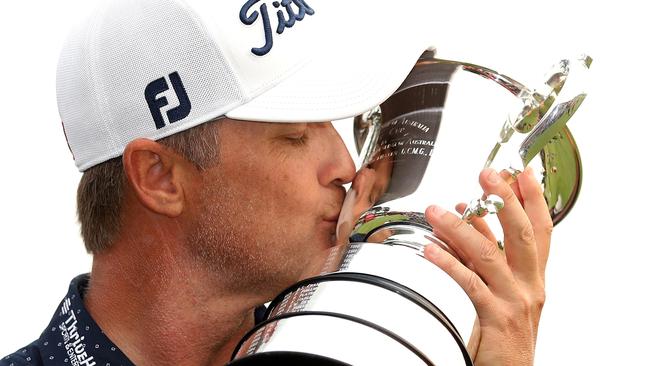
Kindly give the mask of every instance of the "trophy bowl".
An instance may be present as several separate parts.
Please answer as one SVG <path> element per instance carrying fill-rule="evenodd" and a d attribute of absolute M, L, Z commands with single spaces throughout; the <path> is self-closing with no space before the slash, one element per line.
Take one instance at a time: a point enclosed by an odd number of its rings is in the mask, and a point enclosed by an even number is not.
<path fill-rule="evenodd" d="M 421 211 L 430 198 L 424 187 L 435 186 L 437 170 L 434 149 L 440 129 L 449 87 L 455 73 L 463 71 L 493 80 L 520 101 L 514 113 L 508 115 L 484 164 L 504 173 L 513 181 L 526 166 L 535 162 L 552 218 L 556 224 L 565 217 L 577 198 L 581 181 L 580 157 L 574 139 L 565 124 L 585 99 L 584 76 L 592 60 L 586 57 L 571 61 L 563 60 L 552 69 L 543 86 L 533 90 L 510 78 L 487 68 L 466 63 L 436 59 L 432 50 L 423 55 L 398 90 L 382 104 L 354 119 L 354 141 L 362 163 L 344 201 L 337 227 L 337 245 L 306 266 L 304 279 L 283 291 L 269 304 L 263 321 L 245 335 L 233 353 L 231 365 L 295 364 L 324 365 L 472 365 L 467 347 L 477 315 L 471 301 L 458 284 L 444 272 L 422 256 L 425 245 L 436 244 L 454 253 L 443 241 L 436 237 Z M 481 197 L 469 205 L 463 216 L 466 220 L 499 210 L 499 197 Z"/>

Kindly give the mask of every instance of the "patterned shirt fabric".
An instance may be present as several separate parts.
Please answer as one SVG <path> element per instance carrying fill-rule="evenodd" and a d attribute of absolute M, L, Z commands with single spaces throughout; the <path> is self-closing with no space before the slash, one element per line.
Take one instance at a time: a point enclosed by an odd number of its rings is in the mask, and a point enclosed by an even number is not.
<path fill-rule="evenodd" d="M 88 285 L 89 275 L 85 274 L 77 277 L 71 281 L 67 295 L 59 305 L 48 327 L 44 330 L 39 339 L 12 354 L 0 359 L 0 366 L 127 366 L 134 365 L 110 339 L 106 336 L 87 311 L 83 303 L 83 296 Z M 265 310 L 263 306 L 255 309 L 255 319 L 256 323 L 260 322 Z"/>
<path fill-rule="evenodd" d="M 85 308 L 83 302 L 83 295 L 88 285 L 89 275 L 85 274 L 77 277 L 72 280 L 67 294 L 58 307 L 49 325 L 43 332 L 38 340 L 10 355 L 0 359 L 0 366 L 20 366 L 24 365 L 47 366 L 71 365 L 76 366 L 130 366 L 134 364 L 112 343 L 95 322 Z"/>

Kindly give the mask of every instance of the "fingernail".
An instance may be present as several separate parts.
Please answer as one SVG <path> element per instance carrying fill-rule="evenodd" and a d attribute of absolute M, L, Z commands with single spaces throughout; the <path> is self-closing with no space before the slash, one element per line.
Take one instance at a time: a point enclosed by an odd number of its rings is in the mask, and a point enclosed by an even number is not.
<path fill-rule="evenodd" d="M 529 166 L 528 165 L 525 169 L 524 173 L 529 176 L 532 177 L 533 177 L 533 168 Z"/>
<path fill-rule="evenodd" d="M 495 170 L 491 170 L 491 171 L 487 178 L 489 183 L 494 184 L 498 183 L 499 177 Z"/>
<path fill-rule="evenodd" d="M 436 205 L 431 205 L 429 209 L 430 212 L 432 216 L 437 217 L 439 217 L 443 215 L 444 214 L 444 210 L 440 207 Z"/>
<path fill-rule="evenodd" d="M 427 245 L 425 249 L 430 256 L 435 256 L 439 254 L 441 249 L 438 245 L 434 244 Z"/>

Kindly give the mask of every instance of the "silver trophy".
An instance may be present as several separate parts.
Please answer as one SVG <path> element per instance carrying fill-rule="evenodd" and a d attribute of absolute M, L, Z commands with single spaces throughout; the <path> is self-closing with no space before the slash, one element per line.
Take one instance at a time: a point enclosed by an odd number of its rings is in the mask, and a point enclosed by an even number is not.
<path fill-rule="evenodd" d="M 379 106 L 354 119 L 355 144 L 363 162 L 345 199 L 337 227 L 338 244 L 308 266 L 305 279 L 285 290 L 269 305 L 263 322 L 250 331 L 240 342 L 232 357 L 232 365 L 390 365 L 472 365 L 467 347 L 476 316 L 472 303 L 460 286 L 445 273 L 422 256 L 424 246 L 434 243 L 449 249 L 434 233 L 421 212 L 412 210 L 430 202 L 430 197 L 423 187 L 430 187 L 438 179 L 432 159 L 452 76 L 460 71 L 470 72 L 496 82 L 522 101 L 514 113 L 507 116 L 484 166 L 494 168 L 512 181 L 535 159 L 539 160 L 538 168 L 553 221 L 556 225 L 575 204 L 581 181 L 581 164 L 576 144 L 566 124 L 585 98 L 586 74 L 592 60 L 587 56 L 574 60 L 563 60 L 552 69 L 542 87 L 533 90 L 512 79 L 487 68 L 466 63 L 436 59 L 433 51 L 427 51 L 420 59 L 405 81 L 391 97 Z M 462 218 L 469 221 L 474 217 L 497 212 L 503 204 L 499 197 L 483 196 L 471 202 Z"/>

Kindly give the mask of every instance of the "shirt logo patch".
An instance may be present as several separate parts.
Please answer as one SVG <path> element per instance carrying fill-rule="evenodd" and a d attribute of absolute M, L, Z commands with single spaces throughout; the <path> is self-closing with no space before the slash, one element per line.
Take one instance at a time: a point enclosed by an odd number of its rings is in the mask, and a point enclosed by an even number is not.
<path fill-rule="evenodd" d="M 94 357 L 86 351 L 85 335 L 81 335 L 81 330 L 77 328 L 78 322 L 74 311 L 71 307 L 71 302 L 69 298 L 66 298 L 61 308 L 61 315 L 64 320 L 59 325 L 66 354 L 68 355 L 71 366 L 95 366 L 96 364 Z"/>
<path fill-rule="evenodd" d="M 242 7 L 239 14 L 240 21 L 246 25 L 252 25 L 258 20 L 260 13 L 261 16 L 265 39 L 265 44 L 261 47 L 252 47 L 251 52 L 256 55 L 261 56 L 266 55 L 273 48 L 273 32 L 266 2 L 259 5 L 258 10 L 250 10 L 261 0 L 248 0 Z M 312 15 L 316 12 L 303 0 L 283 0 L 281 1 L 273 1 L 272 6 L 277 9 L 277 27 L 275 33 L 282 34 L 286 28 L 291 28 L 298 21 L 302 21 L 306 15 Z"/>

